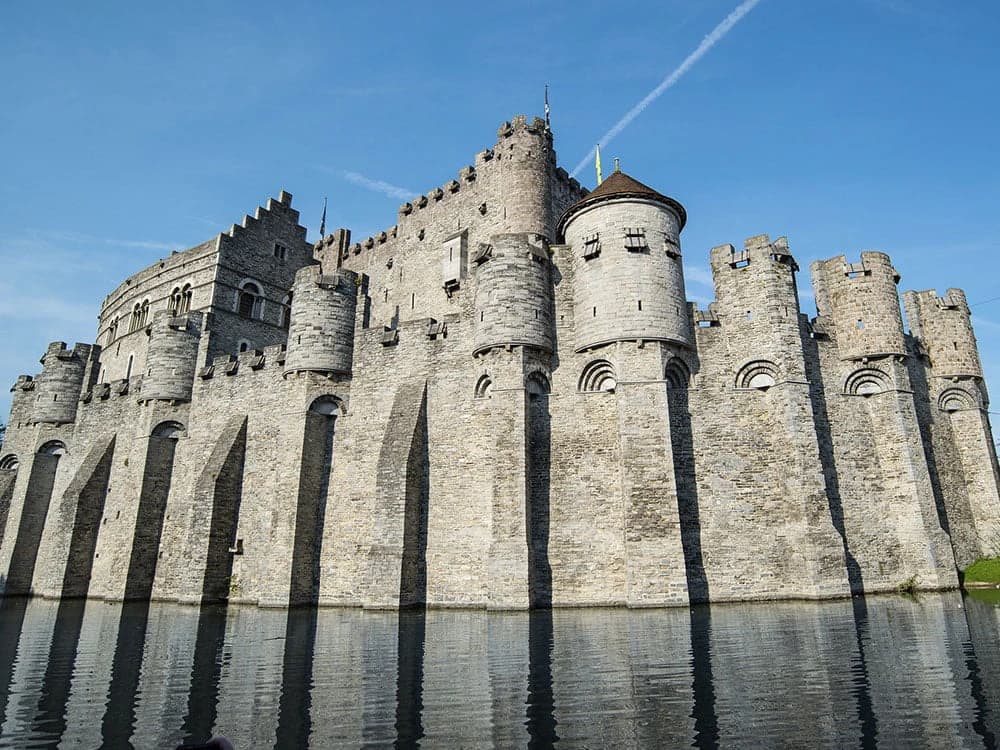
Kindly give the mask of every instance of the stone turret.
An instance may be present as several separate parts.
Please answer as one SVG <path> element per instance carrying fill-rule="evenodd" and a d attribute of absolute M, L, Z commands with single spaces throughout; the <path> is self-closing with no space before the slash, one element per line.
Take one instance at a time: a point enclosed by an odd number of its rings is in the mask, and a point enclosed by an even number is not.
<path fill-rule="evenodd" d="M 811 265 L 819 317 L 832 325 L 841 360 L 852 360 L 896 354 L 903 355 L 906 350 L 897 286 L 900 278 L 893 266 L 890 257 L 882 252 L 862 251 L 860 263 L 848 263 L 843 255 L 828 260 L 815 262 Z"/>
<path fill-rule="evenodd" d="M 192 312 L 177 317 L 167 310 L 155 314 L 151 330 L 146 371 L 139 400 L 144 401 L 154 400 L 187 401 L 191 398 L 202 325 L 202 313 Z"/>
<path fill-rule="evenodd" d="M 352 370 L 355 318 L 359 280 L 357 273 L 342 269 L 326 271 L 325 266 L 311 265 L 297 271 L 292 291 L 291 316 L 284 373 L 307 371 L 329 373 L 350 374 Z"/>
<path fill-rule="evenodd" d="M 921 341 L 930 360 L 933 375 L 940 377 L 970 377 L 981 378 L 983 374 L 976 339 L 972 328 L 970 311 L 964 291 L 952 288 L 939 298 L 934 290 L 905 292 L 903 296 L 909 323 L 913 334 Z"/>
<path fill-rule="evenodd" d="M 551 271 L 547 242 L 537 234 L 512 234 L 493 236 L 490 245 L 481 246 L 472 258 L 477 265 L 476 274 L 474 355 L 496 347 L 525 346 L 551 353 L 554 349 L 554 328 Z"/>
<path fill-rule="evenodd" d="M 576 351 L 592 348 L 618 340 L 639 340 L 672 342 L 688 347 L 693 344 L 686 300 L 679 237 L 686 220 L 686 212 L 680 204 L 617 170 L 591 193 L 568 209 L 560 222 L 559 233 L 573 249 Z"/>
<path fill-rule="evenodd" d="M 72 350 L 67 349 L 65 342 L 54 342 L 49 344 L 45 355 L 40 360 L 43 366 L 42 372 L 35 381 L 35 401 L 31 417 L 32 422 L 60 424 L 73 422 L 76 418 L 77 406 L 84 382 L 87 366 L 93 347 L 86 344 L 76 344 Z"/>
<path fill-rule="evenodd" d="M 500 172 L 500 193 L 503 197 L 506 215 L 504 225 L 506 230 L 512 233 L 532 232 L 543 236 L 550 241 L 555 237 L 549 198 L 554 167 L 554 156 L 551 131 L 547 128 L 544 120 L 537 117 L 530 122 L 523 116 L 518 116 L 500 126 L 491 169 Z"/>

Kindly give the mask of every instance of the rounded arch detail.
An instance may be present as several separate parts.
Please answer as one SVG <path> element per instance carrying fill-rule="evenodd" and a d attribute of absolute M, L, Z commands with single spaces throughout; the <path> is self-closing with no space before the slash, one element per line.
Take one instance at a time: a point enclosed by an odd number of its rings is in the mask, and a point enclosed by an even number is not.
<path fill-rule="evenodd" d="M 744 365 L 737 374 L 735 385 L 737 389 L 750 389 L 765 390 L 777 384 L 780 378 L 780 370 L 776 363 L 768 360 L 755 360 Z"/>
<path fill-rule="evenodd" d="M 525 380 L 525 387 L 529 394 L 534 395 L 545 395 L 551 393 L 551 385 L 548 377 L 542 370 L 536 370 L 529 373 Z"/>
<path fill-rule="evenodd" d="M 685 362 L 678 357 L 674 357 L 666 364 L 664 372 L 664 379 L 669 389 L 686 389 L 689 387 L 691 378 L 690 370 Z"/>
<path fill-rule="evenodd" d="M 0 470 L 17 470 L 19 464 L 19 460 L 16 454 L 8 454 L 0 458 Z"/>
<path fill-rule="evenodd" d="M 863 368 L 850 374 L 845 381 L 844 392 L 849 395 L 869 396 L 891 390 L 891 380 L 887 374 L 877 368 Z"/>
<path fill-rule="evenodd" d="M 154 427 L 151 433 L 151 437 L 163 438 L 176 440 L 186 435 L 186 428 L 180 422 L 169 420 L 160 423 Z"/>
<path fill-rule="evenodd" d="M 329 417 L 338 417 L 344 415 L 343 400 L 336 396 L 331 394 L 327 394 L 318 397 L 313 400 L 309 406 L 307 411 L 314 414 Z"/>
<path fill-rule="evenodd" d="M 583 369 L 578 386 L 579 392 L 613 392 L 617 386 L 617 377 L 615 369 L 612 363 L 604 359 L 590 361 Z"/>
<path fill-rule="evenodd" d="M 978 403 L 974 396 L 962 388 L 952 387 L 944 390 L 940 395 L 938 399 L 938 406 L 942 411 L 951 412 L 978 408 Z"/>
<path fill-rule="evenodd" d="M 67 454 L 66 444 L 59 440 L 52 440 L 43 444 L 38 448 L 37 453 L 41 455 L 60 456 Z"/>
<path fill-rule="evenodd" d="M 493 387 L 493 382 L 491 376 L 487 373 L 483 373 L 477 381 L 475 388 L 475 398 L 480 399 L 490 397 Z"/>

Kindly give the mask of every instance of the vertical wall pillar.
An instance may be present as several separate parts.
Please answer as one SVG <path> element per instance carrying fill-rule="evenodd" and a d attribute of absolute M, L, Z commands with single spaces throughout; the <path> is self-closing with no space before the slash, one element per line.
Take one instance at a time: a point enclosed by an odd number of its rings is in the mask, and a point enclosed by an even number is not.
<path fill-rule="evenodd" d="M 997 458 L 987 414 L 981 408 L 965 408 L 950 412 L 951 425 L 965 480 L 974 535 L 978 542 L 978 549 L 974 553 L 981 557 L 1000 557 L 1000 494 L 997 487 L 1000 480 Z"/>
<path fill-rule="evenodd" d="M 619 359 L 622 369 L 617 388 L 622 462 L 622 488 L 625 510 L 626 602 L 629 607 L 643 607 L 685 603 L 689 601 L 670 428 L 668 395 L 662 372 L 662 358 L 659 344 L 637 349 L 635 344 L 619 344 Z"/>
<path fill-rule="evenodd" d="M 33 457 L 19 521 L 16 538 L 14 542 L 4 591 L 5 595 L 26 595 L 32 593 L 32 585 L 42 536 L 49 509 L 59 463 L 65 449 L 62 443 L 52 442 L 43 446 Z"/>
<path fill-rule="evenodd" d="M 427 464 L 426 380 L 415 378 L 402 383 L 396 393 L 383 439 L 377 467 L 376 497 L 368 564 L 368 589 L 363 603 L 366 608 L 392 609 L 425 604 L 426 591 L 426 535 L 429 493 L 429 468 Z"/>

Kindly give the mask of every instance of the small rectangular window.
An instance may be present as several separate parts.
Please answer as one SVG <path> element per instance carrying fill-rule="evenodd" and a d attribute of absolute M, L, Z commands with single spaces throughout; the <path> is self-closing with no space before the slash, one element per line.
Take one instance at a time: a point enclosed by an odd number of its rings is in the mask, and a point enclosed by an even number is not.
<path fill-rule="evenodd" d="M 274 257 L 280 260 L 286 260 L 287 256 L 287 248 L 283 245 L 276 242 L 274 245 L 273 253 Z"/>
<path fill-rule="evenodd" d="M 648 251 L 648 245 L 645 233 L 645 229 L 641 227 L 635 227 L 631 228 L 625 228 L 625 248 L 632 252 L 641 252 Z"/>
<path fill-rule="evenodd" d="M 591 259 L 597 257 L 600 253 L 601 248 L 599 238 L 599 233 L 595 233 L 583 237 L 583 255 L 584 259 Z"/>

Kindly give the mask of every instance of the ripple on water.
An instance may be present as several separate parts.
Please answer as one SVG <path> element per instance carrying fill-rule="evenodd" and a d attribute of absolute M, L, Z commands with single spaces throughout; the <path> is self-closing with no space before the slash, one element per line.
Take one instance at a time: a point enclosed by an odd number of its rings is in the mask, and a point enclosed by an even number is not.
<path fill-rule="evenodd" d="M 14 600 L 0 602 L 0 747 L 92 747 L 129 742 L 137 747 L 171 747 L 225 733 L 238 748 L 408 746 L 477 748 L 562 745 L 568 747 L 855 747 L 859 746 L 994 747 L 1000 734 L 1000 610 L 993 604 L 948 594 L 819 603 L 737 604 L 674 610 L 559 610 L 528 613 L 490 613 L 475 611 L 384 612 L 197 608 L 163 604 L 146 606 Z"/>

